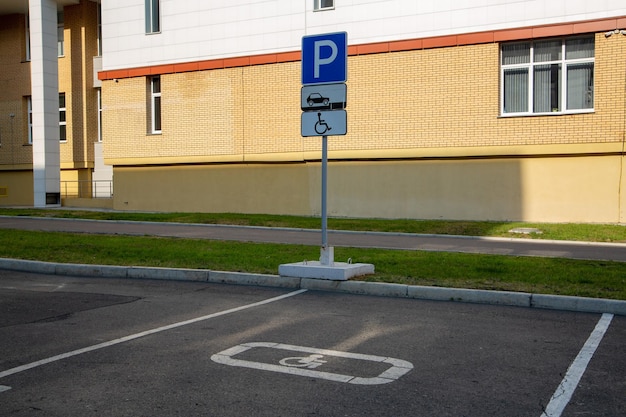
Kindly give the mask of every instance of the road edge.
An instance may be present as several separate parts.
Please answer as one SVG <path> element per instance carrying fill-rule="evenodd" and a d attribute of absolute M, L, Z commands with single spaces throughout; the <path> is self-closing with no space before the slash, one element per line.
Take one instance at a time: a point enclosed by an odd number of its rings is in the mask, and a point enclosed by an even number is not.
<path fill-rule="evenodd" d="M 59 263 L 16 259 L 0 258 L 0 269 L 23 272 L 86 277 L 129 279 L 175 280 L 240 285 L 252 285 L 269 287 L 339 292 L 353 294 L 405 298 L 436 301 L 448 301 L 557 310 L 596 313 L 608 313 L 626 316 L 626 301 L 607 299 L 515 292 L 422 286 L 360 281 L 337 281 L 318 279 L 290 277 L 276 275 L 194 269 L 126 266 L 77 264 Z"/>

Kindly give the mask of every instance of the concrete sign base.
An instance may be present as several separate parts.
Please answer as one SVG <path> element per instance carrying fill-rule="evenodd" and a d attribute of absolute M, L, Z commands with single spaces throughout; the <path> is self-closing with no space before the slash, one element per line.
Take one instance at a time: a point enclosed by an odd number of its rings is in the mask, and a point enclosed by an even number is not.
<path fill-rule="evenodd" d="M 372 274 L 374 273 L 374 265 L 370 264 L 356 263 L 333 262 L 331 265 L 324 265 L 317 261 L 307 261 L 298 263 L 284 264 L 279 266 L 279 276 L 302 278 L 315 278 L 319 279 L 344 281 L 354 277 Z"/>

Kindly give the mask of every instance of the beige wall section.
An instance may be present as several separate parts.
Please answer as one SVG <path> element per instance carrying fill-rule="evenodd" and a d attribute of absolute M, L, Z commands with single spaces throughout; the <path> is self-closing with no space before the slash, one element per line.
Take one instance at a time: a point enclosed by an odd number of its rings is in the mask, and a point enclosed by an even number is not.
<path fill-rule="evenodd" d="M 332 162 L 329 166 L 328 210 L 329 216 L 344 217 L 494 220 L 518 220 L 542 222 L 558 222 L 562 221 L 623 223 L 623 192 L 619 193 L 623 158 L 619 156 L 588 157 L 581 156 L 569 158 L 522 158 L 457 160 Z M 304 215 L 320 215 L 320 163 L 296 164 L 264 164 L 115 168 L 115 209 L 138 210 L 262 213 Z"/>
<path fill-rule="evenodd" d="M 447 219 L 488 219 L 493 220 L 522 219 L 522 197 L 520 191 L 520 160 L 497 159 L 493 160 L 459 160 L 364 162 L 342 163 L 329 170 L 329 215 L 342 216 L 396 218 Z"/>
<path fill-rule="evenodd" d="M 583 157 L 529 159 L 524 160 L 520 170 L 522 203 L 522 212 L 525 218 L 551 222 L 622 222 L 626 220 L 620 214 L 620 198 L 624 191 L 623 179 L 621 176 L 623 157 L 619 156 L 592 157 Z"/>
<path fill-rule="evenodd" d="M 33 176 L 32 171 L 0 171 L 0 206 L 31 206 L 34 204 L 33 191 Z"/>
<path fill-rule="evenodd" d="M 193 212 L 282 213 L 287 214 L 303 214 L 309 212 L 308 191 L 308 171 L 303 164 L 254 165 L 247 164 L 243 165 L 189 166 L 114 168 L 114 208 L 122 210 L 147 210 Z"/>
<path fill-rule="evenodd" d="M 336 177 L 329 189 L 333 193 L 329 200 L 329 213 L 338 216 L 489 220 L 517 220 L 547 222 L 623 222 L 619 212 L 619 175 L 621 158 L 616 156 L 599 157 L 544 158 L 457 160 L 357 163 L 341 164 L 330 171 L 329 178 Z"/>

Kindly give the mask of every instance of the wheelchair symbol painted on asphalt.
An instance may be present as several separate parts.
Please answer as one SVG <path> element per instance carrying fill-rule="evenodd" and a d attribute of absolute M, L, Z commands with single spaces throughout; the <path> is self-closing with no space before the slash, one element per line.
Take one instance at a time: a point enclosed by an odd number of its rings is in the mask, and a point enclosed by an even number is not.
<path fill-rule="evenodd" d="M 403 360 L 388 357 L 362 354 L 268 342 L 252 342 L 238 345 L 225 350 L 211 356 L 211 360 L 217 363 L 230 366 L 254 369 L 322 379 L 339 382 L 361 385 L 374 385 L 391 383 L 411 371 L 414 367 L 411 363 Z M 341 369 L 353 369 L 357 375 L 333 372 L 333 362 L 343 362 Z M 257 358 L 253 354 L 263 354 L 264 361 L 250 360 L 241 358 L 247 355 Z M 376 373 L 368 375 L 367 368 L 377 369 Z M 272 356 L 281 358 L 275 361 L 266 358 Z M 294 355 L 293 352 L 304 353 L 309 355 Z M 351 365 L 346 368 L 346 362 Z"/>
<path fill-rule="evenodd" d="M 325 356 L 318 354 L 313 354 L 306 357 L 291 357 L 285 358 L 279 361 L 281 365 L 292 367 L 304 367 L 309 369 L 313 369 L 318 367 L 322 365 L 328 361 L 320 360 Z"/>

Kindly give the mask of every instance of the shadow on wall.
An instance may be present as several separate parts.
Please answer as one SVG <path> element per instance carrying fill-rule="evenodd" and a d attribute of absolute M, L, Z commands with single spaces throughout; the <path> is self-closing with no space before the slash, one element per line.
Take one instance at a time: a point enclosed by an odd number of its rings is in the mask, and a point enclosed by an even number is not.
<path fill-rule="evenodd" d="M 519 219 L 523 217 L 521 176 L 519 162 L 511 160 L 420 160 L 397 162 L 353 162 L 334 165 L 329 171 L 329 188 L 333 196 L 329 201 L 329 213 L 334 216 L 348 214 L 352 217 L 411 218 L 422 219 L 499 220 Z"/>
<path fill-rule="evenodd" d="M 546 157 L 443 160 L 423 160 L 396 162 L 351 162 L 331 165 L 329 169 L 329 215 L 336 216 L 430 219 L 556 222 L 596 222 L 619 223 L 622 174 L 621 156 L 586 156 L 575 157 Z"/>
<path fill-rule="evenodd" d="M 519 158 L 414 160 L 406 161 L 330 161 L 328 174 L 328 215 L 332 217 L 514 221 L 547 222 L 619 222 L 621 156 L 599 156 Z M 319 216 L 321 205 L 321 164 L 317 161 L 308 163 L 207 165 L 115 168 L 114 178 L 114 208 L 124 210 L 255 213 Z"/>

